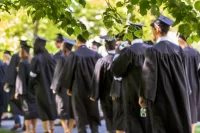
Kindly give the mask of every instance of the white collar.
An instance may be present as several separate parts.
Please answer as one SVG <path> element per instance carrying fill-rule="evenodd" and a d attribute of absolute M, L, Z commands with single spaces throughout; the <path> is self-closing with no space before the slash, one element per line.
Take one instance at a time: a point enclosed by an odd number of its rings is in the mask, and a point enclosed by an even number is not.
<path fill-rule="evenodd" d="M 132 45 L 136 43 L 143 43 L 143 40 L 141 39 L 134 39 L 131 43 Z"/>
<path fill-rule="evenodd" d="M 172 42 L 171 39 L 167 36 L 163 36 L 165 37 L 161 37 L 156 40 L 156 43 L 158 43 L 162 41 L 168 41 Z"/>
<path fill-rule="evenodd" d="M 110 54 L 115 54 L 116 53 L 115 50 L 111 50 L 107 52 Z"/>

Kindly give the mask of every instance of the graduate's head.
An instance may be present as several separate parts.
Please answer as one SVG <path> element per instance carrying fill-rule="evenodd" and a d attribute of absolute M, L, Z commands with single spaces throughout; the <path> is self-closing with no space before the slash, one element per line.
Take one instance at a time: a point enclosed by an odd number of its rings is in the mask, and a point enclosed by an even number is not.
<path fill-rule="evenodd" d="M 92 44 L 92 50 L 96 51 L 97 52 L 99 48 L 101 45 L 102 44 L 95 41 L 93 41 Z"/>
<path fill-rule="evenodd" d="M 76 44 L 77 48 L 78 47 L 82 45 L 86 45 L 85 44 L 87 41 L 83 36 L 79 34 L 77 37 Z"/>
<path fill-rule="evenodd" d="M 62 44 L 64 40 L 64 39 L 63 35 L 59 33 L 58 35 L 57 33 L 57 36 L 55 40 L 55 43 L 57 48 L 61 48 Z"/>
<path fill-rule="evenodd" d="M 157 39 L 163 36 L 166 36 L 170 28 L 170 26 L 175 22 L 170 19 L 162 15 L 159 15 L 161 16 L 157 19 L 152 23 L 151 22 L 152 32 L 152 40 L 156 41 Z"/>
<path fill-rule="evenodd" d="M 3 60 L 2 61 L 7 64 L 9 64 L 11 59 L 11 51 L 7 50 L 5 50 L 3 56 Z"/>
<path fill-rule="evenodd" d="M 113 38 L 113 40 L 105 40 L 105 47 L 107 51 L 115 50 L 116 46 L 116 42 Z"/>
<path fill-rule="evenodd" d="M 184 35 L 179 35 L 178 38 L 178 42 L 180 47 L 184 48 L 189 46 L 187 42 L 187 37 L 183 36 Z"/>
<path fill-rule="evenodd" d="M 46 39 L 41 37 L 37 37 L 34 43 L 34 54 L 38 54 L 43 52 L 47 49 L 45 49 L 46 43 Z"/>
<path fill-rule="evenodd" d="M 72 50 L 73 46 L 76 45 L 76 42 L 73 40 L 66 38 L 65 37 L 64 42 L 62 46 L 62 50 L 64 55 L 68 55 Z"/>
<path fill-rule="evenodd" d="M 31 47 L 27 44 L 27 41 L 22 41 L 21 39 L 20 44 L 20 46 L 19 55 L 21 59 L 27 58 L 29 56 L 29 52 Z"/>

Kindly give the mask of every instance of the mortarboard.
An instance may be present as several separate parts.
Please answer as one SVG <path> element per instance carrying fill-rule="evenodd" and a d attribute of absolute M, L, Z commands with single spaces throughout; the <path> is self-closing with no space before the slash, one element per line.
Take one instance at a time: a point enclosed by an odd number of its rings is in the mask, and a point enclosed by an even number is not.
<path fill-rule="evenodd" d="M 102 36 L 100 36 L 100 38 L 105 40 L 108 41 L 113 41 L 115 39 L 113 38 L 108 38 L 108 36 L 106 35 Z"/>
<path fill-rule="evenodd" d="M 6 50 L 5 49 L 4 54 L 7 54 L 11 56 L 11 52 L 12 51 Z"/>
<path fill-rule="evenodd" d="M 169 26 L 170 26 L 175 22 L 173 20 L 169 19 L 169 18 L 164 16 L 161 14 L 159 18 L 157 18 L 152 24 L 151 22 L 151 26 L 155 23 L 156 23 L 157 20 L 159 20 Z"/>
<path fill-rule="evenodd" d="M 141 30 L 143 28 L 141 27 L 146 27 L 146 25 L 144 24 L 139 23 L 135 23 L 129 22 L 130 25 L 135 26 L 137 30 Z"/>
<path fill-rule="evenodd" d="M 64 44 L 70 51 L 75 44 L 76 46 L 76 41 L 75 40 L 67 39 L 69 38 L 64 38 Z"/>
<path fill-rule="evenodd" d="M 46 40 L 47 42 L 46 38 L 44 38 L 39 36 L 35 39 L 35 43 L 40 43 L 40 44 L 45 46 L 46 44 Z"/>
<path fill-rule="evenodd" d="M 27 41 L 25 40 L 20 40 L 20 45 L 27 45 Z"/>
<path fill-rule="evenodd" d="M 102 44 L 95 41 L 94 41 L 91 43 L 99 48 Z"/>
<path fill-rule="evenodd" d="M 63 36 L 61 33 L 58 33 L 56 39 L 55 38 L 56 42 L 60 42 L 60 43 L 64 41 L 64 37 Z"/>
<path fill-rule="evenodd" d="M 22 49 L 27 50 L 25 51 L 29 52 L 30 48 L 33 48 L 26 43 L 21 43 L 20 45 Z"/>

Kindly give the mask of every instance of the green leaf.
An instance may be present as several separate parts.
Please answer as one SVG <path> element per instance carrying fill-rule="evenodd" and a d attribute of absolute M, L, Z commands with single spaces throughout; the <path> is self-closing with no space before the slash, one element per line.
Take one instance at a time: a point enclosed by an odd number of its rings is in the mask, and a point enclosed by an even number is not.
<path fill-rule="evenodd" d="M 134 35 L 138 38 L 142 38 L 143 34 L 142 30 L 138 30 L 134 32 Z"/>
<path fill-rule="evenodd" d="M 83 38 L 87 40 L 88 40 L 89 36 L 89 32 L 88 31 L 84 31 L 82 34 Z"/>
<path fill-rule="evenodd" d="M 81 28 L 77 26 L 76 26 L 74 30 L 75 31 L 75 35 L 77 35 L 81 33 Z"/>
<path fill-rule="evenodd" d="M 157 0 L 157 4 L 159 8 L 161 5 L 162 5 L 163 1 L 164 0 Z"/>
<path fill-rule="evenodd" d="M 112 37 L 113 33 L 113 30 L 109 30 L 107 33 L 107 35 L 109 38 Z"/>
<path fill-rule="evenodd" d="M 86 4 L 86 1 L 84 0 L 79 0 L 79 2 L 84 8 Z"/>
<path fill-rule="evenodd" d="M 131 4 L 135 5 L 138 4 L 140 0 L 130 0 Z"/>
<path fill-rule="evenodd" d="M 124 4 L 120 1 L 119 0 L 116 4 L 117 7 L 122 7 Z"/>
<path fill-rule="evenodd" d="M 159 8 L 157 5 L 152 5 L 151 9 L 151 13 L 156 16 L 159 16 L 160 15 Z"/>
<path fill-rule="evenodd" d="M 196 1 L 194 4 L 194 8 L 198 11 L 200 11 L 200 0 Z"/>
<path fill-rule="evenodd" d="M 74 29 L 70 27 L 68 29 L 67 27 L 67 32 L 70 37 L 74 32 Z"/>

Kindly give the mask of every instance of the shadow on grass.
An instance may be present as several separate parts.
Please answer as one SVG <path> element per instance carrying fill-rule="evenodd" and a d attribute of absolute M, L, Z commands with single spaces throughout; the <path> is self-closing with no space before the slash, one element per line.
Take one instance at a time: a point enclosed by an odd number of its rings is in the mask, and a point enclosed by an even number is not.
<path fill-rule="evenodd" d="M 200 126 L 197 126 L 195 130 L 195 133 L 200 133 Z"/>

